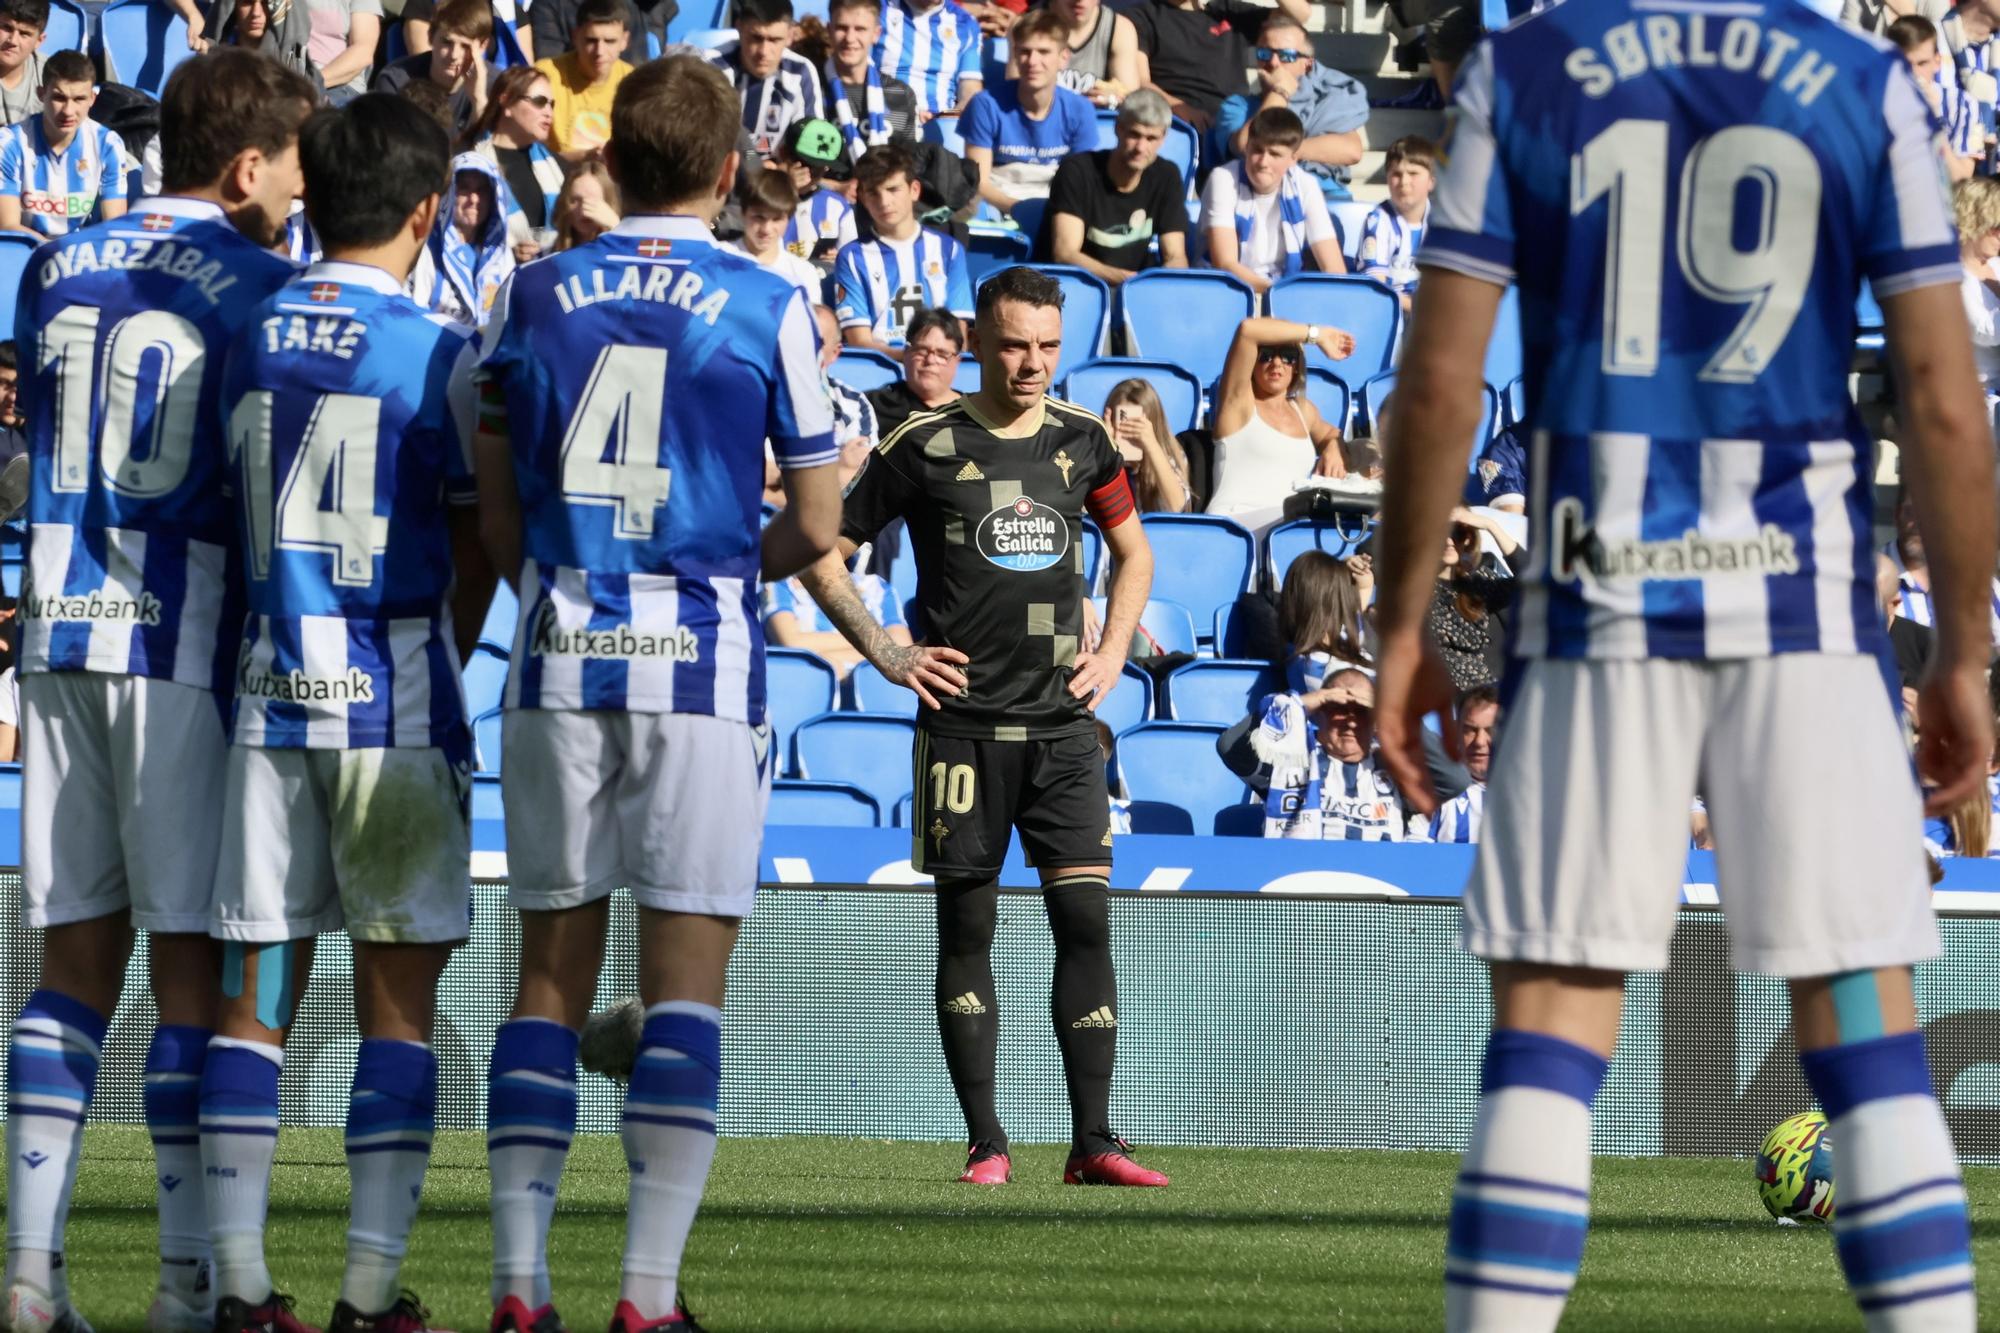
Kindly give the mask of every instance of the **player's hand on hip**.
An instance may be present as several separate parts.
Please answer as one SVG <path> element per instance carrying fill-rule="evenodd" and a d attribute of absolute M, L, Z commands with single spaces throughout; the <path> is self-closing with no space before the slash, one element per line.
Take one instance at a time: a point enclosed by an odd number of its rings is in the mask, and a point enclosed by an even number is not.
<path fill-rule="evenodd" d="M 925 706 L 935 710 L 943 707 L 937 696 L 955 697 L 964 691 L 967 677 L 957 668 L 970 662 L 966 654 L 954 648 L 917 643 L 893 646 L 875 664 L 887 679 L 914 691 Z"/>
<path fill-rule="evenodd" d="M 1375 685 L 1375 739 L 1393 782 L 1411 807 L 1423 814 L 1433 814 L 1439 806 L 1422 745 L 1423 720 L 1426 714 L 1437 714 L 1446 751 L 1455 759 L 1460 757 L 1460 742 L 1451 712 L 1453 693 L 1449 673 L 1421 631 L 1381 643 Z"/>
<path fill-rule="evenodd" d="M 1925 806 L 1926 815 L 1942 815 L 1982 789 L 1994 752 L 1993 718 L 1984 669 L 1975 663 L 1957 667 L 1937 666 L 1927 676 L 1920 689 L 1918 711 L 1921 725 L 1916 754 L 1919 772 L 1927 786 Z"/>
<path fill-rule="evenodd" d="M 1094 712 L 1117 683 L 1124 667 L 1125 659 L 1122 654 L 1105 651 L 1082 652 L 1075 658 L 1068 692 L 1074 697 L 1085 700 L 1090 711 Z"/>

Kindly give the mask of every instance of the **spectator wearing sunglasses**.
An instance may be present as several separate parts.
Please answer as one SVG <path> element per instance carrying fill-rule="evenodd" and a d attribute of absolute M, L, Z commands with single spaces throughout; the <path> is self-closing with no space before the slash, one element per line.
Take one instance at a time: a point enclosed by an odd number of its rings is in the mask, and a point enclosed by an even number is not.
<path fill-rule="evenodd" d="M 1300 118 L 1284 107 L 1272 107 L 1258 112 L 1249 125 L 1244 158 L 1213 170 L 1203 188 L 1200 215 L 1207 234 L 1210 265 L 1238 277 L 1260 294 L 1282 279 L 1303 271 L 1308 259 L 1321 272 L 1338 274 L 1346 271 L 1339 238 L 1322 191 L 1295 159 L 1306 137 Z"/>
<path fill-rule="evenodd" d="M 1229 156 L 1239 158 L 1248 155 L 1249 122 L 1260 110 L 1286 108 L 1301 120 L 1305 136 L 1297 152 L 1298 165 L 1318 182 L 1326 198 L 1347 200 L 1350 169 L 1368 149 L 1365 128 L 1370 108 L 1364 88 L 1354 79 L 1315 60 L 1308 32 L 1298 18 L 1276 11 L 1263 24 L 1253 54 L 1260 96 L 1232 95 L 1217 114 L 1216 136 L 1226 140 Z"/>
<path fill-rule="evenodd" d="M 556 202 L 564 184 L 563 166 L 547 146 L 553 125 L 554 97 L 546 74 L 532 67 L 516 67 L 503 72 L 496 81 L 488 106 L 466 137 L 468 149 L 490 159 L 498 167 L 517 208 L 509 216 L 510 237 L 517 260 L 524 262 L 540 253 L 549 237 L 536 235 L 552 228 Z"/>
<path fill-rule="evenodd" d="M 1321 416 L 1305 394 L 1304 344 L 1311 343 L 1336 360 L 1352 355 L 1353 335 L 1340 329 L 1254 316 L 1240 324 L 1225 363 L 1213 419 L 1214 434 L 1213 493 L 1206 512 L 1231 516 L 1253 529 L 1276 523 L 1295 484 L 1315 475 L 1338 477 L 1346 474 L 1340 431 Z"/>

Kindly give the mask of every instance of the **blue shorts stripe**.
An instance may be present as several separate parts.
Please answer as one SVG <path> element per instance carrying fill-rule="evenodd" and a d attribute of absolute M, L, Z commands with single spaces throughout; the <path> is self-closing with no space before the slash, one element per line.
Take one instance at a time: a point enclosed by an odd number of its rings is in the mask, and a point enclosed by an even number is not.
<path fill-rule="evenodd" d="M 67 1121 L 81 1125 L 85 1122 L 86 1117 L 84 1112 L 67 1110 L 35 1105 L 25 1105 L 10 1103 L 10 1115 L 21 1118 L 37 1117 Z"/>
<path fill-rule="evenodd" d="M 278 1128 L 275 1124 L 266 1126 L 222 1125 L 203 1123 L 200 1130 L 203 1135 L 223 1135 L 232 1134 L 236 1135 L 269 1137 L 274 1138 L 278 1136 Z"/>
<path fill-rule="evenodd" d="M 388 1152 L 430 1153 L 432 1146 L 429 1140 L 411 1140 L 384 1144 L 346 1145 L 345 1151 L 348 1156 L 367 1155 Z"/>

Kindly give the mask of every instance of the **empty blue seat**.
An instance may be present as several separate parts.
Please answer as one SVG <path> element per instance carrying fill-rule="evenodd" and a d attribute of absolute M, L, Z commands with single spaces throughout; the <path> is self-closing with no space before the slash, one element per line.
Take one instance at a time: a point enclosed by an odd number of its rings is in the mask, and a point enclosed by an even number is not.
<path fill-rule="evenodd" d="M 1490 384 L 1504 385 L 1523 374 L 1524 354 L 1521 325 L 1519 290 L 1517 286 L 1509 286 L 1504 293 L 1497 312 L 1496 321 L 1488 344 L 1484 365 L 1484 380 Z"/>
<path fill-rule="evenodd" d="M 666 40 L 668 44 L 688 43 L 691 37 L 708 29 L 721 28 L 727 21 L 730 0 L 691 0 L 688 4 L 683 5 L 667 25 Z"/>
<path fill-rule="evenodd" d="M 871 662 L 863 661 L 853 668 L 844 683 L 843 696 L 845 706 L 852 711 L 901 715 L 909 715 L 915 712 L 919 702 L 914 692 L 908 688 L 890 681 Z"/>
<path fill-rule="evenodd" d="M 1399 298 L 1391 288 L 1376 280 L 1353 276 L 1304 273 L 1277 282 L 1269 293 L 1269 310 L 1274 316 L 1308 324 L 1337 327 L 1353 334 L 1357 344 L 1350 358 L 1332 363 L 1316 348 L 1308 348 L 1308 364 L 1331 368 L 1351 383 L 1389 368 L 1395 356 L 1403 318 Z"/>
<path fill-rule="evenodd" d="M 1525 378 L 1517 377 L 1501 388 L 1501 407 L 1500 428 L 1505 428 L 1525 424 L 1527 417 Z"/>
<path fill-rule="evenodd" d="M 1038 247 L 1048 205 L 1047 198 L 1027 198 L 1017 200 L 1010 216 L 1013 223 L 1029 241 L 1031 247 Z"/>
<path fill-rule="evenodd" d="M 496 582 L 494 593 L 478 638 L 481 644 L 490 646 L 504 656 L 511 653 L 519 616 L 518 599 L 513 589 L 504 578 Z"/>
<path fill-rule="evenodd" d="M 1030 241 L 1019 232 L 1011 228 L 997 228 L 974 226 L 969 231 L 966 249 L 969 278 L 975 289 L 990 274 L 1004 268 L 1028 263 L 1030 258 Z"/>
<path fill-rule="evenodd" d="M 1242 622 L 1235 617 L 1235 605 L 1219 606 L 1214 613 L 1212 631 L 1212 645 L 1219 658 L 1239 658 L 1243 655 L 1242 636 L 1239 631 Z"/>
<path fill-rule="evenodd" d="M 1177 434 L 1198 425 L 1202 393 L 1201 382 L 1183 368 L 1167 362 L 1135 358 L 1107 357 L 1085 364 L 1070 372 L 1059 388 L 1059 397 L 1101 415 L 1106 398 L 1118 383 L 1131 377 L 1147 381 L 1159 396 L 1170 428 Z"/>
<path fill-rule="evenodd" d="M 1095 714 L 1098 720 L 1106 724 L 1115 736 L 1153 718 L 1153 685 L 1151 676 L 1140 668 L 1128 662 L 1124 668 L 1117 686 L 1100 703 Z"/>
<path fill-rule="evenodd" d="M 40 240 L 18 232 L 0 232 L 0 316 L 4 316 L 6 328 L 12 330 L 21 278 Z"/>
<path fill-rule="evenodd" d="M 829 371 L 830 377 L 852 389 L 864 393 L 893 384 L 902 379 L 902 367 L 894 359 L 874 349 L 846 348 L 838 353 Z"/>
<path fill-rule="evenodd" d="M 1383 403 L 1393 394 L 1397 380 L 1397 371 L 1389 370 L 1372 376 L 1362 383 L 1358 396 L 1358 422 L 1369 435 L 1379 437 L 1378 414 Z"/>
<path fill-rule="evenodd" d="M 51 0 L 48 18 L 40 51 L 48 55 L 63 50 L 86 50 L 89 24 L 85 9 L 69 0 Z"/>
<path fill-rule="evenodd" d="M 1342 255 L 1352 264 L 1358 260 L 1365 220 L 1374 209 L 1375 205 L 1355 200 L 1327 200 L 1327 207 L 1339 236 Z"/>
<path fill-rule="evenodd" d="M 1155 559 L 1152 594 L 1156 599 L 1177 603 L 1193 615 L 1206 634 L 1216 608 L 1231 603 L 1251 586 L 1256 560 L 1256 537 L 1229 517 L 1198 514 L 1148 514 L 1142 519 Z"/>
<path fill-rule="evenodd" d="M 1186 607 L 1172 601 L 1149 600 L 1142 612 L 1140 625 L 1153 639 L 1163 653 L 1196 653 L 1199 648 L 1199 641 L 1193 617 Z M 1095 599 L 1101 620 L 1106 604 L 1106 599 Z"/>
<path fill-rule="evenodd" d="M 876 799 L 850 783 L 781 778 L 773 781 L 766 819 L 767 824 L 852 827 L 878 827 L 881 823 L 881 811 Z"/>
<path fill-rule="evenodd" d="M 801 724 L 792 736 L 798 777 L 851 783 L 875 799 L 879 808 L 890 809 L 912 791 L 912 748 L 916 724 L 908 718 L 876 714 L 828 712 Z"/>
<path fill-rule="evenodd" d="M 1251 660 L 1217 660 L 1191 662 L 1171 672 L 1166 682 L 1168 715 L 1173 721 L 1209 723 L 1230 727 L 1244 718 L 1263 696 L 1283 688 L 1283 681 L 1271 663 Z"/>
<path fill-rule="evenodd" d="M 981 370 L 978 361 L 970 355 L 961 357 L 954 370 L 953 387 L 961 394 L 973 394 L 979 390 L 981 382 Z"/>
<path fill-rule="evenodd" d="M 134 87 L 157 99 L 174 68 L 193 55 L 187 44 L 187 23 L 172 8 L 155 0 L 113 0 L 99 13 L 98 33 L 107 79 Z"/>
<path fill-rule="evenodd" d="M 19 599 L 24 579 L 24 566 L 20 561 L 16 560 L 0 564 L 0 588 L 11 598 Z"/>
<path fill-rule="evenodd" d="M 1341 559 L 1353 554 L 1371 530 L 1368 521 L 1357 516 L 1331 521 L 1297 520 L 1279 525 L 1270 530 L 1265 539 L 1265 565 L 1270 587 L 1281 587 L 1285 573 L 1298 556 L 1309 550 L 1320 550 Z"/>
<path fill-rule="evenodd" d="M 476 718 L 501 707 L 508 671 L 508 661 L 503 657 L 480 646 L 463 665 L 463 686 L 470 717 Z"/>
<path fill-rule="evenodd" d="M 383 51 L 385 62 L 392 63 L 405 59 L 409 54 L 406 31 L 401 19 L 389 21 L 383 33 Z"/>
<path fill-rule="evenodd" d="M 1103 548 L 1103 534 L 1094 522 L 1086 518 L 1082 524 L 1082 542 L 1084 554 L 1083 576 L 1086 592 L 1094 597 L 1099 590 L 1100 566 Z"/>
<path fill-rule="evenodd" d="M 1108 348 L 1112 300 L 1109 286 L 1103 280 L 1081 268 L 1051 264 L 1037 264 L 1035 269 L 1059 281 L 1064 295 L 1062 349 L 1052 380 L 1059 381 L 1073 371 L 1103 354 Z M 975 285 L 984 282 L 990 274 L 976 276 Z"/>
<path fill-rule="evenodd" d="M 1133 356 L 1170 362 L 1192 372 L 1200 384 L 1209 384 L 1220 376 L 1235 328 L 1256 311 L 1256 296 L 1249 286 L 1233 275 L 1214 270 L 1156 268 L 1136 274 L 1121 286 L 1119 295 L 1127 354 Z"/>
<path fill-rule="evenodd" d="M 959 117 L 955 114 L 936 116 L 924 124 L 922 134 L 923 140 L 943 147 L 960 158 L 965 156 L 966 144 L 959 130 Z"/>
<path fill-rule="evenodd" d="M 835 708 L 839 679 L 832 665 L 816 654 L 800 649 L 770 648 L 766 657 L 767 718 L 772 729 L 772 741 L 779 759 L 779 772 L 793 773 L 791 736 L 801 723 Z"/>
<path fill-rule="evenodd" d="M 496 708 L 475 716 L 472 726 L 476 768 L 483 772 L 498 773 L 502 766 L 502 736 L 504 712 Z"/>
<path fill-rule="evenodd" d="M 1119 736 L 1118 757 L 1127 792 L 1132 800 L 1177 808 L 1188 816 L 1194 833 L 1212 834 L 1219 813 L 1245 801 L 1245 784 L 1224 766 L 1214 748 L 1224 729 L 1219 726 L 1174 722 L 1149 722 Z M 1141 821 L 1135 817 L 1135 832 Z"/>
<path fill-rule="evenodd" d="M 1227 807 L 1216 814 L 1213 831 L 1216 836 L 1229 837 L 1260 838 L 1264 836 L 1265 808 L 1255 802 Z"/>
<path fill-rule="evenodd" d="M 1352 396 L 1346 383 L 1338 375 L 1319 367 L 1308 367 L 1304 394 L 1319 412 L 1322 418 L 1345 434 L 1351 423 Z"/>

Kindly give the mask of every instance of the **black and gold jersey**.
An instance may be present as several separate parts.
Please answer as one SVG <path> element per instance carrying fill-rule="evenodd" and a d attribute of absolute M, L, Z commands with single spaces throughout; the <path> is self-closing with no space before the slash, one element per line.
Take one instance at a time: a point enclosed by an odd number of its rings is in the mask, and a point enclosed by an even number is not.
<path fill-rule="evenodd" d="M 969 657 L 967 690 L 920 720 L 938 734 L 985 740 L 1043 739 L 1092 729 L 1092 714 L 1066 691 L 1082 631 L 1083 567 L 1082 520 L 1086 512 L 1107 530 L 1136 516 L 1118 451 L 1098 416 L 1060 401 L 1046 400 L 1037 423 L 1004 436 L 996 433 L 966 398 L 912 417 L 884 439 L 846 497 L 842 534 L 856 543 L 869 541 L 893 518 L 905 519 L 919 575 L 915 593 L 930 644 L 957 648 Z"/>

